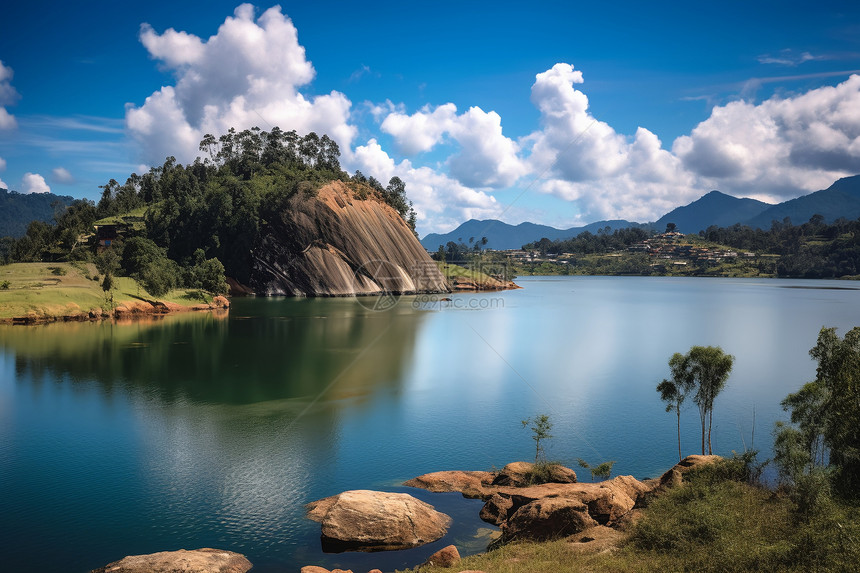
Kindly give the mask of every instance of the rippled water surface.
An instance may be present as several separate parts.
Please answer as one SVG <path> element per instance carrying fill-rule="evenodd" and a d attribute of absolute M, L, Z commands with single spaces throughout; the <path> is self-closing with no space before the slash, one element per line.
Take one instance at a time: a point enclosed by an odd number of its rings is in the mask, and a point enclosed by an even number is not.
<path fill-rule="evenodd" d="M 261 572 L 298 570 L 303 564 L 389 570 L 416 565 L 438 548 L 454 542 L 465 553 L 483 550 L 492 529 L 476 517 L 481 504 L 454 494 L 431 494 L 398 485 L 413 476 L 442 469 L 489 469 L 534 456 L 534 444 L 519 420 L 547 412 L 555 424 L 547 455 L 566 462 L 617 460 L 613 473 L 656 476 L 676 461 L 675 423 L 653 388 L 668 373 L 667 358 L 694 345 L 719 345 L 737 357 L 726 391 L 716 400 L 714 446 L 721 454 L 751 446 L 755 411 L 755 447 L 769 455 L 773 421 L 783 417 L 778 401 L 815 375 L 808 353 L 822 325 L 846 329 L 860 324 L 860 292 L 850 282 L 648 278 L 520 278 L 523 290 L 485 294 L 454 295 L 450 303 L 405 296 L 387 311 L 373 311 L 374 299 L 236 299 L 228 317 L 201 314 L 172 316 L 157 322 L 120 324 L 61 324 L 33 327 L 0 327 L 0 537 L 4 567 L 52 572 L 86 571 L 129 554 L 210 546 L 243 552 Z M 303 517 L 305 503 L 349 489 L 408 491 L 455 518 L 450 534 L 436 543 L 409 552 L 323 554 L 317 525 Z M 685 452 L 697 453 L 697 412 L 688 410 L 682 419 Z"/>

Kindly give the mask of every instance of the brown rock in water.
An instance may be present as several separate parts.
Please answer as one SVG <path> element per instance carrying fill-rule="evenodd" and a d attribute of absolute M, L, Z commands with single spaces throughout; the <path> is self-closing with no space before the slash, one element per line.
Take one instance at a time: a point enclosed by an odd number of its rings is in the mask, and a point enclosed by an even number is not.
<path fill-rule="evenodd" d="M 329 570 L 322 567 L 316 566 L 303 566 L 299 573 L 331 573 Z"/>
<path fill-rule="evenodd" d="M 492 480 L 492 485 L 508 486 L 515 487 L 523 487 L 531 485 L 530 473 L 535 465 L 531 463 L 519 461 L 510 463 L 504 466 L 497 476 Z"/>
<path fill-rule="evenodd" d="M 422 475 L 405 482 L 404 486 L 420 488 L 433 492 L 461 492 L 465 497 L 474 498 L 485 498 L 485 490 L 493 482 L 493 473 L 484 471 L 441 471 Z"/>
<path fill-rule="evenodd" d="M 497 525 L 499 525 L 504 522 L 511 511 L 513 504 L 511 497 L 504 497 L 495 492 L 481 509 L 479 516 L 483 521 Z"/>
<path fill-rule="evenodd" d="M 293 195 L 280 215 L 269 222 L 252 254 L 251 286 L 257 294 L 299 296 L 343 296 L 388 293 L 436 293 L 449 291 L 445 278 L 399 214 L 379 197 L 372 195 L 361 200 L 345 182 L 336 181 L 323 186 L 314 197 L 301 192 Z"/>
<path fill-rule="evenodd" d="M 229 551 L 207 548 L 202 548 L 195 550 L 183 550 L 164 552 L 142 555 L 129 556 L 92 571 L 91 573 L 244 573 L 253 566 L 243 555 Z"/>
<path fill-rule="evenodd" d="M 325 548 L 334 551 L 353 549 L 358 550 L 385 550 L 400 549 L 418 546 L 437 540 L 445 534 L 450 523 L 450 517 L 437 511 L 430 505 L 407 494 L 355 490 L 346 492 L 308 504 L 308 517 L 321 523 L 321 532 Z"/>
<path fill-rule="evenodd" d="M 438 566 L 448 568 L 455 566 L 461 560 L 460 555 L 457 549 L 454 545 L 449 545 L 432 554 L 425 562 L 422 566 Z"/>
<path fill-rule="evenodd" d="M 519 461 L 507 464 L 492 481 L 492 485 L 500 485 L 518 487 L 526 487 L 532 484 L 532 473 L 535 467 L 533 463 Z M 545 483 L 577 483 L 577 478 L 576 473 L 571 469 L 565 467 L 560 464 L 549 464 L 546 467 L 547 475 Z"/>

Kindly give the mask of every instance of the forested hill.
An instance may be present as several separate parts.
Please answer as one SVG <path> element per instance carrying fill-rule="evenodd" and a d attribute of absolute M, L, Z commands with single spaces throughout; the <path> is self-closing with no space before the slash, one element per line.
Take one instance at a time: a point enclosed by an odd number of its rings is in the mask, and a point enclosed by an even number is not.
<path fill-rule="evenodd" d="M 199 286 L 204 282 L 215 290 L 224 290 L 224 274 L 246 285 L 251 277 L 252 253 L 275 220 L 295 204 L 295 198 L 315 198 L 320 188 L 331 181 L 342 181 L 352 199 L 378 202 L 402 220 L 402 227 L 414 242 L 415 213 L 406 197 L 405 184 L 396 176 L 386 185 L 357 171 L 351 176 L 340 169 L 338 144 L 328 137 L 311 132 L 304 136 L 274 128 L 269 132 L 255 128 L 238 132 L 232 129 L 219 137 L 207 134 L 200 144 L 201 157 L 185 166 L 172 157 L 143 175 L 132 174 L 123 185 L 113 179 L 103 186 L 99 203 L 78 199 L 57 217 L 55 226 L 32 223 L 21 240 L 0 244 L 0 259 L 17 262 L 80 259 L 95 259 L 102 269 L 139 278 L 153 296 L 175 286 Z M 92 229 L 97 221 L 104 226 L 119 224 L 120 241 L 111 240 L 111 249 L 98 248 Z M 220 274 L 221 280 L 203 280 L 200 276 L 213 277 Z"/>
<path fill-rule="evenodd" d="M 57 212 L 61 212 L 75 200 L 69 196 L 61 196 L 50 193 L 39 193 L 25 194 L 0 188 L 0 237 L 20 237 L 24 235 L 30 222 L 34 221 L 51 222 Z"/>

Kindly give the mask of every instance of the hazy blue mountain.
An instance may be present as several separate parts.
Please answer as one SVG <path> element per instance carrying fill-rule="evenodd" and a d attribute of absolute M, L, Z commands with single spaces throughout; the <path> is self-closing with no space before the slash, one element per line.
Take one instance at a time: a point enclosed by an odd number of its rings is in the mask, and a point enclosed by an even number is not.
<path fill-rule="evenodd" d="M 558 229 L 553 227 L 526 222 L 518 225 L 512 225 L 496 220 L 476 220 L 472 219 L 464 223 L 454 230 L 445 234 L 428 234 L 421 240 L 421 244 L 430 251 L 436 251 L 440 245 L 444 246 L 450 241 L 470 245 L 469 238 L 480 241 L 482 237 L 487 237 L 488 241 L 486 248 L 500 250 L 521 248 L 524 244 L 540 240 L 545 237 L 552 240 L 565 239 L 573 237 L 586 230 L 594 233 L 608 226 L 613 230 L 639 225 L 623 220 L 602 221 L 590 224 L 583 227 L 575 227 L 567 229 Z"/>
<path fill-rule="evenodd" d="M 838 180 L 826 190 L 822 190 L 772 206 L 762 212 L 756 216 L 741 222 L 750 226 L 769 230 L 773 221 L 782 222 L 787 216 L 793 224 L 797 225 L 807 222 L 814 214 L 821 214 L 828 223 L 842 217 L 852 221 L 860 216 L 860 174 Z"/>
<path fill-rule="evenodd" d="M 654 223 L 654 228 L 662 232 L 668 223 L 675 223 L 679 231 L 686 234 L 693 234 L 706 229 L 710 226 L 728 227 L 740 222 L 748 221 L 773 206 L 753 199 L 733 197 L 715 190 L 708 193 L 699 199 L 685 206 L 679 207 L 666 214 Z"/>
<path fill-rule="evenodd" d="M 50 193 L 42 193 L 24 194 L 0 188 L 0 237 L 8 236 L 19 237 L 24 235 L 30 222 L 37 220 L 48 222 L 52 222 L 56 208 L 63 208 L 71 204 L 75 200 L 69 196 L 60 196 Z"/>
<path fill-rule="evenodd" d="M 495 249 L 516 249 L 527 243 L 537 241 L 544 237 L 552 240 L 567 239 L 587 230 L 593 233 L 607 226 L 612 230 L 634 226 L 648 226 L 662 232 L 668 223 L 675 223 L 679 231 L 686 233 L 697 233 L 711 226 L 728 227 L 738 223 L 768 230 L 774 220 L 782 222 L 788 216 L 794 225 L 805 223 L 815 214 L 821 214 L 828 223 L 842 217 L 851 220 L 860 218 L 860 174 L 838 180 L 827 189 L 774 205 L 751 199 L 733 197 L 717 191 L 712 191 L 686 206 L 676 208 L 653 223 L 632 223 L 624 220 L 602 221 L 579 227 L 562 229 L 526 222 L 515 226 L 496 220 L 470 220 L 451 232 L 444 234 L 429 234 L 420 241 L 427 250 L 434 251 L 452 241 L 469 245 L 469 239 L 473 237 L 476 242 L 486 235 L 488 242 L 487 247 Z"/>

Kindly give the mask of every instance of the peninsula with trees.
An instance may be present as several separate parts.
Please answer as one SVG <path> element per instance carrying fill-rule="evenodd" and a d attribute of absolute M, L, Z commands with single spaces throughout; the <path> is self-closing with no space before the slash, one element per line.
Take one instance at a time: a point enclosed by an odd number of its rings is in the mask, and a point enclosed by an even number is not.
<path fill-rule="evenodd" d="M 71 264 L 103 288 L 108 313 L 119 276 L 132 281 L 142 300 L 154 301 L 176 291 L 199 293 L 202 299 L 230 293 L 300 296 L 349 296 L 388 293 L 436 293 L 449 291 L 446 279 L 414 236 L 415 214 L 406 196 L 405 184 L 395 176 L 386 185 L 357 171 L 351 176 L 340 169 L 338 145 L 326 135 L 304 134 L 274 128 L 269 132 L 256 128 L 238 132 L 232 129 L 218 137 L 207 134 L 200 144 L 201 156 L 186 166 L 171 158 L 143 175 L 132 174 L 123 185 L 113 179 L 103 186 L 100 201 L 76 200 L 56 215 L 54 224 L 34 220 L 21 238 L 4 238 L 0 246 L 1 271 L 10 275 L 0 296 L 21 289 L 41 288 L 51 281 L 21 282 L 14 277 L 25 272 L 11 263 L 48 263 L 68 274 Z"/>

